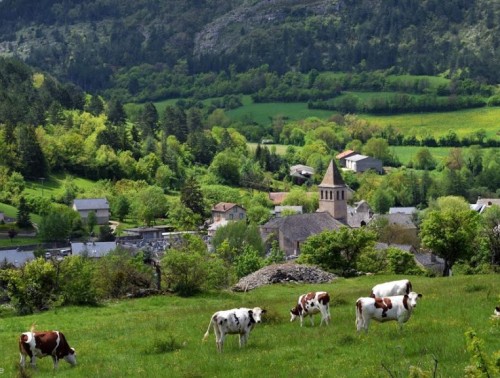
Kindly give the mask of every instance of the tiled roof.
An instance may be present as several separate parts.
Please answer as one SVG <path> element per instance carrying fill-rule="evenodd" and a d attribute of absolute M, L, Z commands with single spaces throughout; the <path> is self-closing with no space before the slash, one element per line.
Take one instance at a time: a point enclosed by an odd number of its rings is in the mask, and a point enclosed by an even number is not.
<path fill-rule="evenodd" d="M 238 205 L 234 203 L 221 202 L 212 207 L 212 211 L 219 212 L 226 212 L 233 208 L 233 207 L 238 206 Z"/>
<path fill-rule="evenodd" d="M 344 151 L 336 155 L 337 160 L 338 159 L 341 159 L 345 157 L 349 156 L 356 153 L 355 151 L 351 150 L 347 150 L 345 151 Z"/>
<path fill-rule="evenodd" d="M 269 195 L 269 199 L 273 202 L 273 204 L 277 205 L 282 203 L 288 194 L 288 192 L 271 192 L 267 195 Z"/>

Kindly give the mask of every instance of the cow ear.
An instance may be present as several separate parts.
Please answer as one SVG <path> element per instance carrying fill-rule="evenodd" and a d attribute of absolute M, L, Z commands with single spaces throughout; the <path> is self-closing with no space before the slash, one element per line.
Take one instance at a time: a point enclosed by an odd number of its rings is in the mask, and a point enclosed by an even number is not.
<path fill-rule="evenodd" d="M 248 310 L 249 315 L 252 316 L 253 316 L 253 310 Z"/>
<path fill-rule="evenodd" d="M 262 313 L 266 313 L 267 311 L 268 310 L 262 309 Z"/>
<path fill-rule="evenodd" d="M 418 296 L 420 299 L 423 295 L 422 294 L 418 294 Z"/>

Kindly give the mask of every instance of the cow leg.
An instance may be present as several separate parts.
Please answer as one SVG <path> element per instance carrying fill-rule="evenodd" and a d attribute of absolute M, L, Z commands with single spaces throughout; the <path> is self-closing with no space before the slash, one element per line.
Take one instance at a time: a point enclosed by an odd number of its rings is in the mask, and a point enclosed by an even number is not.
<path fill-rule="evenodd" d="M 302 315 L 300 315 L 300 325 L 302 328 L 303 324 L 303 320 L 304 316 Z"/>
<path fill-rule="evenodd" d="M 25 367 L 26 359 L 26 355 L 25 355 L 22 353 L 20 353 L 20 365 L 23 369 Z"/>
<path fill-rule="evenodd" d="M 329 313 L 327 308 L 320 308 L 321 316 L 321 321 L 320 326 L 324 324 L 323 323 L 324 321 L 326 326 L 327 325 L 329 324 Z"/>
<path fill-rule="evenodd" d="M 225 334 L 220 333 L 222 334 L 220 336 L 217 340 L 217 347 L 218 351 L 222 353 L 223 351 L 223 346 L 225 338 Z"/>
<path fill-rule="evenodd" d="M 310 318 L 311 326 L 314 326 L 314 318 L 312 314 L 309 315 Z"/>
<path fill-rule="evenodd" d="M 240 348 L 245 346 L 247 341 L 247 334 L 245 333 L 239 335 L 239 344 Z"/>
<path fill-rule="evenodd" d="M 31 357 L 30 362 L 30 363 L 32 367 L 32 368 L 36 368 L 36 357 L 34 353 Z"/>
<path fill-rule="evenodd" d="M 58 358 L 56 356 L 52 356 L 54 367 L 54 369 L 57 369 L 58 367 Z"/>

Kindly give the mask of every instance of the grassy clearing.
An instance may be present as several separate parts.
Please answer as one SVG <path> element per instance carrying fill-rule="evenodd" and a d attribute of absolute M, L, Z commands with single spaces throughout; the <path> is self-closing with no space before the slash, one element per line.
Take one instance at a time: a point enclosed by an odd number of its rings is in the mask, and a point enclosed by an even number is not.
<path fill-rule="evenodd" d="M 316 117 L 326 119 L 332 116 L 335 112 L 324 110 L 307 109 L 307 103 L 253 103 L 249 96 L 243 96 L 243 106 L 239 108 L 231 110 L 225 113 L 233 120 L 241 120 L 250 119 L 261 125 L 267 125 L 271 124 L 273 118 L 278 116 L 286 118 L 288 120 L 298 120 L 310 117 Z"/>
<path fill-rule="evenodd" d="M 74 368 L 62 361 L 58 373 L 66 377 L 161 377 L 249 377 L 274 375 L 278 377 L 300 376 L 335 377 L 388 377 L 382 363 L 396 376 L 407 376 L 411 365 L 432 371 L 435 356 L 439 360 L 438 377 L 463 377 L 464 367 L 469 364 L 470 357 L 466 351 L 464 332 L 472 327 L 484 341 L 486 354 L 491 355 L 499 346 L 500 325 L 488 319 L 499 299 L 500 275 L 486 275 L 442 278 L 411 277 L 414 287 L 424 296 L 401 334 L 394 322 L 382 324 L 373 323 L 368 334 L 357 335 L 355 329 L 354 303 L 359 296 L 367 295 L 374 284 L 397 278 L 393 276 L 376 276 L 355 278 L 322 285 L 305 285 L 293 284 L 268 286 L 246 293 L 223 293 L 186 298 L 167 296 L 112 302 L 97 308 L 69 307 L 30 316 L 16 317 L 0 313 L 0 368 L 5 369 L 6 376 L 15 376 L 18 360 L 17 337 L 35 321 L 38 329 L 58 329 L 64 331 L 71 345 L 77 349 L 78 366 Z M 212 314 L 217 310 L 243 306 L 247 307 L 260 306 L 267 309 L 266 322 L 257 326 L 251 334 L 246 348 L 240 351 L 236 335 L 227 336 L 224 354 L 217 355 L 213 332 L 206 343 L 201 342 Z M 290 323 L 288 312 L 300 293 L 321 289 L 328 290 L 333 297 L 332 325 L 320 328 L 318 317 L 314 328 L 307 323 L 301 329 L 298 322 Z M 53 376 L 52 361 L 46 358 L 39 361 L 37 377 Z"/>
<path fill-rule="evenodd" d="M 360 118 L 364 118 L 373 124 L 377 124 L 381 126 L 386 126 L 391 125 L 401 130 L 404 135 L 414 135 L 418 136 L 431 135 L 438 137 L 447 134 L 451 129 L 460 137 L 469 135 L 481 129 L 485 131 L 488 137 L 498 137 L 500 134 L 500 107 L 487 107 L 483 108 L 463 110 L 454 112 L 412 114 L 405 114 L 389 116 L 360 115 Z"/>

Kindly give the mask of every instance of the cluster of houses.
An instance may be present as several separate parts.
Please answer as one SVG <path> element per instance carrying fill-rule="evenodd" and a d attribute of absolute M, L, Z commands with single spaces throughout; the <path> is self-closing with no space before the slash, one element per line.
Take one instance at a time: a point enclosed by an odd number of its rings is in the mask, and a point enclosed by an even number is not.
<path fill-rule="evenodd" d="M 442 260 L 431 254 L 421 253 L 415 249 L 417 238 L 417 227 L 414 222 L 416 207 L 407 207 L 391 208 L 388 214 L 375 214 L 365 200 L 349 205 L 353 192 L 343 180 L 340 169 L 349 169 L 360 173 L 370 168 L 382 174 L 383 170 L 381 161 L 348 150 L 337 155 L 340 167 L 331 160 L 322 181 L 318 186 L 319 208 L 315 213 L 303 213 L 301 206 L 282 206 L 287 192 L 277 192 L 269 193 L 269 198 L 275 206 L 270 221 L 260 226 L 261 237 L 268 246 L 272 240 L 277 240 L 287 259 L 294 259 L 300 254 L 301 246 L 308 237 L 326 230 L 337 230 L 343 227 L 358 228 L 383 218 L 387 224 L 393 225 L 397 229 L 398 239 L 407 242 L 391 245 L 413 253 L 417 262 L 426 267 L 442 271 Z M 126 246 L 129 242 L 139 248 L 148 247 L 159 254 L 180 236 L 181 232 L 174 232 L 169 226 L 134 227 L 124 231 L 129 235 L 115 242 L 71 243 L 71 254 L 76 255 L 84 254 L 91 257 L 101 257 L 117 247 L 117 243 Z M 230 222 L 246 219 L 246 209 L 235 203 L 222 202 L 213 206 L 211 218 L 208 225 L 207 241 L 213 236 L 218 228 L 226 225 Z M 73 208 L 85 221 L 91 212 L 94 212 L 98 224 L 108 224 L 110 217 L 110 208 L 107 199 L 74 199 Z M 0 262 L 4 260 L 19 266 L 34 256 L 26 252 L 11 250 L 0 252 Z M 309 180 L 314 174 L 314 169 L 303 165 L 297 165 L 290 168 L 290 174 L 293 178 L 304 181 Z M 470 207 L 479 212 L 494 204 L 500 205 L 500 199 L 480 199 Z M 386 249 L 388 244 L 378 243 L 377 248 Z"/>

